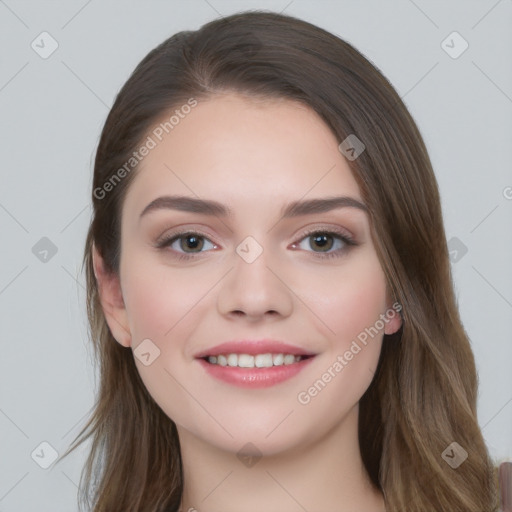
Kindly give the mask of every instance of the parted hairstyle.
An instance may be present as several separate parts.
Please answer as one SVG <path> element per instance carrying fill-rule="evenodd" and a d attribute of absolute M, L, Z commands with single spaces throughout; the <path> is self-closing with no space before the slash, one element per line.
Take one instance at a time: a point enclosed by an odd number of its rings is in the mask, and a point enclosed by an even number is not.
<path fill-rule="evenodd" d="M 131 349 L 119 345 L 111 334 L 101 307 L 91 253 L 94 243 L 110 273 L 119 273 L 121 211 L 123 200 L 139 166 L 121 176 L 119 172 L 165 114 L 193 99 L 204 102 L 221 92 L 236 92 L 255 97 L 298 101 L 316 111 L 340 143 L 353 133 L 365 144 L 365 151 L 348 163 L 368 207 L 372 237 L 390 292 L 402 306 L 402 327 L 394 335 L 384 335 L 380 359 L 373 381 L 360 401 L 359 441 L 363 462 L 373 483 L 382 491 L 388 512 L 489 512 L 497 510 L 497 495 L 493 464 L 485 444 L 476 416 L 477 378 L 474 357 L 457 309 L 437 182 L 419 129 L 396 91 L 379 70 L 348 42 L 314 25 L 294 17 L 271 12 L 248 11 L 211 21 L 195 31 L 182 31 L 165 40 L 143 58 L 119 92 L 103 127 L 95 158 L 92 197 L 93 212 L 84 250 L 89 328 L 98 367 L 99 385 L 92 414 L 65 456 L 89 438 L 91 442 L 89 455 L 80 480 L 80 504 L 95 512 L 130 511 L 158 512 L 178 510 L 183 484 L 179 439 L 175 425 L 153 400 L 139 376 Z M 440 455 L 454 440 L 468 452 L 468 458 L 455 470 Z M 117 177 L 107 192 L 104 184 Z"/>

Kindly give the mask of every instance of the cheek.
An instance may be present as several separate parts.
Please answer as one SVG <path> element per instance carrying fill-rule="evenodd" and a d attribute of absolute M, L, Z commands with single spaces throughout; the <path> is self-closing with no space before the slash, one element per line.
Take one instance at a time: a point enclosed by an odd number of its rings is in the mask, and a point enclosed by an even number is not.
<path fill-rule="evenodd" d="M 317 327 L 329 341 L 328 348 L 322 355 L 322 363 L 304 388 L 301 403 L 315 403 L 310 411 L 314 409 L 320 414 L 324 414 L 333 404 L 337 404 L 336 420 L 357 403 L 370 384 L 377 366 L 381 349 L 384 324 L 380 318 L 386 310 L 386 280 L 376 255 L 362 252 L 345 266 L 339 266 L 328 275 L 315 277 L 314 282 L 305 282 L 304 291 L 310 290 L 306 299 L 318 315 Z"/>
<path fill-rule="evenodd" d="M 200 397 L 201 390 L 196 389 L 196 384 L 189 381 L 187 351 L 187 341 L 206 314 L 205 308 L 213 307 L 208 295 L 219 276 L 193 268 L 190 272 L 167 269 L 150 257 L 127 257 L 124 263 L 123 292 L 132 339 L 132 348 L 135 352 L 134 358 L 139 374 L 150 394 L 168 416 L 179 424 L 184 419 L 204 414 L 190 399 L 189 393 Z M 149 365 L 145 365 L 137 356 L 139 343 L 147 339 L 151 340 L 157 348 L 158 355 Z M 182 386 L 186 382 L 186 392 Z"/>
<path fill-rule="evenodd" d="M 386 304 L 386 284 L 385 277 L 375 253 L 362 252 L 353 254 L 347 263 L 327 270 L 323 273 L 303 273 L 304 279 L 300 286 L 303 291 L 301 296 L 305 298 L 304 302 L 311 307 L 317 318 L 323 326 L 322 331 L 337 349 L 344 350 L 346 346 L 362 332 L 375 325 L 381 314 L 385 312 Z"/>
<path fill-rule="evenodd" d="M 200 415 L 201 411 L 194 409 L 194 404 L 180 384 L 186 382 L 186 362 L 183 357 L 184 345 L 190 326 L 191 312 L 201 296 L 206 292 L 190 286 L 187 282 L 186 273 L 167 272 L 153 261 L 140 257 L 128 258 L 125 263 L 125 274 L 123 284 L 123 292 L 130 330 L 132 335 L 132 348 L 137 369 L 146 388 L 154 400 L 167 415 L 179 424 L 183 419 Z M 151 340 L 150 349 L 151 354 L 149 364 L 145 364 L 144 359 L 138 355 L 148 350 L 136 349 L 142 341 L 147 339 Z M 187 383 L 187 389 L 196 395 L 194 388 Z"/>
<path fill-rule="evenodd" d="M 127 279 L 127 283 L 125 287 L 125 306 L 127 311 L 132 338 L 133 349 L 144 338 L 156 339 L 161 338 L 163 333 L 169 329 L 173 323 L 173 313 L 175 310 L 175 301 L 167 288 L 153 279 L 150 273 L 146 272 L 143 277 L 141 268 L 141 276 L 134 275 Z"/>
<path fill-rule="evenodd" d="M 126 260 L 126 274 L 123 278 L 123 291 L 132 334 L 139 338 L 154 338 L 162 342 L 170 337 L 186 323 L 188 315 L 200 305 L 201 298 L 205 295 L 211 287 L 212 275 L 203 277 L 185 272 L 168 271 L 152 259 L 137 258 L 137 261 Z M 134 339 L 134 345 L 141 340 Z"/>

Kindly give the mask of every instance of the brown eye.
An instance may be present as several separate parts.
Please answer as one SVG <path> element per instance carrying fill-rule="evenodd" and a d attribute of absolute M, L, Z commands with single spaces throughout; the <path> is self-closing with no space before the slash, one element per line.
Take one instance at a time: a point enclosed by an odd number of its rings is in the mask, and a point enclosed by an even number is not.
<path fill-rule="evenodd" d="M 341 249 L 349 242 L 348 239 L 338 234 L 325 231 L 318 231 L 308 234 L 303 238 L 302 238 L 298 245 L 302 249 L 308 250 L 309 249 L 315 252 L 327 252 L 334 248 L 335 249 Z"/>
<path fill-rule="evenodd" d="M 305 234 L 301 240 L 293 245 L 294 248 L 299 248 L 307 252 L 311 252 L 316 256 L 320 258 L 335 257 L 343 255 L 349 248 L 349 246 L 353 246 L 357 245 L 352 238 L 345 234 L 323 230 L 317 230 Z"/>
<path fill-rule="evenodd" d="M 310 246 L 313 248 L 318 248 L 319 251 L 324 252 L 328 251 L 332 248 L 333 244 L 333 237 L 328 234 L 317 234 L 309 236 L 310 242 Z"/>
<path fill-rule="evenodd" d="M 195 252 L 195 250 L 201 250 L 204 245 L 204 241 L 203 237 L 195 235 L 185 235 L 187 236 L 182 236 L 177 239 L 181 241 L 180 244 L 180 248 L 187 252 Z"/>
<path fill-rule="evenodd" d="M 190 255 L 200 254 L 216 247 L 207 237 L 199 233 L 191 232 L 183 232 L 185 233 L 172 234 L 167 236 L 159 242 L 157 244 L 157 248 L 162 249 L 169 247 L 175 252 L 181 255 L 191 254 Z"/>

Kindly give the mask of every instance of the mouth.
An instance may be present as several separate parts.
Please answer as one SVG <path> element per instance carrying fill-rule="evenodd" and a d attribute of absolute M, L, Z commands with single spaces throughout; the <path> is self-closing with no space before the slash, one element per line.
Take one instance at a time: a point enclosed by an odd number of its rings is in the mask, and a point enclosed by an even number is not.
<path fill-rule="evenodd" d="M 266 340 L 258 341 L 243 341 L 227 342 L 197 354 L 195 358 L 205 371 L 208 376 L 232 385 L 249 388 L 261 388 L 273 386 L 292 378 L 308 365 L 317 355 L 299 347 L 285 343 Z"/>
<path fill-rule="evenodd" d="M 250 369 L 258 368 L 262 369 L 276 367 L 292 365 L 315 356 L 312 355 L 298 355 L 287 353 L 267 353 L 254 355 L 242 353 L 229 353 L 223 354 L 206 356 L 201 359 L 212 365 L 217 365 L 223 367 L 251 368 Z"/>

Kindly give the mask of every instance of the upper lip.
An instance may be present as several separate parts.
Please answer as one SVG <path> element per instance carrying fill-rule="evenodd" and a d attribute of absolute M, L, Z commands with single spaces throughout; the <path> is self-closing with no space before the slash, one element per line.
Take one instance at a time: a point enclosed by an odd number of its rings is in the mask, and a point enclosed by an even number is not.
<path fill-rule="evenodd" d="M 269 353 L 280 354 L 280 353 L 307 356 L 317 355 L 312 352 L 295 345 L 279 341 L 271 340 L 234 340 L 225 342 L 197 353 L 194 358 L 204 358 L 210 356 L 216 356 L 222 354 L 230 354 L 232 353 L 253 355 Z"/>

